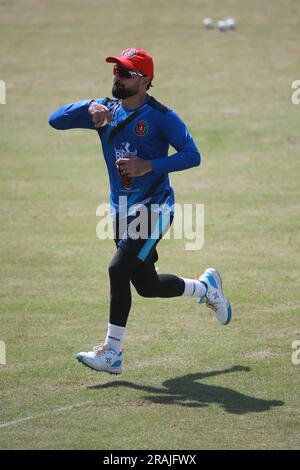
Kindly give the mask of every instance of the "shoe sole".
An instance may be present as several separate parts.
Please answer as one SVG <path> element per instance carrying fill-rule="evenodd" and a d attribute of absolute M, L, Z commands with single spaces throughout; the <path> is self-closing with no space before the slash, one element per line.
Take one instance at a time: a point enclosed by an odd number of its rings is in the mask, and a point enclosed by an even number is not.
<path fill-rule="evenodd" d="M 232 317 L 232 309 L 230 304 L 226 297 L 225 297 L 222 286 L 222 281 L 221 276 L 219 272 L 213 268 L 209 268 L 205 271 L 208 273 L 213 276 L 214 279 L 218 287 L 219 292 L 220 291 L 225 302 L 227 307 L 227 312 L 228 316 L 226 321 L 225 323 L 221 322 L 221 324 L 225 326 L 226 325 L 231 321 Z"/>
<path fill-rule="evenodd" d="M 91 370 L 98 372 L 106 372 L 112 375 L 119 375 L 122 373 L 122 369 L 120 368 L 110 369 L 112 370 L 106 369 L 97 369 L 84 362 L 83 357 L 80 355 L 76 355 L 75 357 L 78 362 L 79 362 Z"/>

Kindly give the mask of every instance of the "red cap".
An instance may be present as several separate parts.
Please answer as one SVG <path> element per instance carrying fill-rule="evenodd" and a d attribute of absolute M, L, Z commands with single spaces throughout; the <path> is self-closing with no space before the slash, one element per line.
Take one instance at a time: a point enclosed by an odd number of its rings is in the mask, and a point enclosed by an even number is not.
<path fill-rule="evenodd" d="M 154 74 L 154 69 L 152 57 L 144 50 L 136 48 L 127 48 L 120 53 L 117 57 L 113 56 L 106 57 L 106 62 L 113 63 L 120 63 L 126 68 L 130 70 L 135 70 L 139 71 L 144 75 L 150 77 L 152 81 Z"/>

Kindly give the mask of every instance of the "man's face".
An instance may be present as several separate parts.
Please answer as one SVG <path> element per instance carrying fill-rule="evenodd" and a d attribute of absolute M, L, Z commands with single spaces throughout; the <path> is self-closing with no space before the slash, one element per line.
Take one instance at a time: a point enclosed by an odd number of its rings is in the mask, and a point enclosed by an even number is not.
<path fill-rule="evenodd" d="M 120 72 L 119 76 L 118 70 L 122 72 L 122 70 L 127 70 L 123 67 L 114 67 L 113 85 L 112 89 L 112 93 L 113 97 L 121 99 L 125 99 L 135 95 L 140 91 L 140 83 L 141 77 L 134 75 L 129 78 L 124 78 Z"/>

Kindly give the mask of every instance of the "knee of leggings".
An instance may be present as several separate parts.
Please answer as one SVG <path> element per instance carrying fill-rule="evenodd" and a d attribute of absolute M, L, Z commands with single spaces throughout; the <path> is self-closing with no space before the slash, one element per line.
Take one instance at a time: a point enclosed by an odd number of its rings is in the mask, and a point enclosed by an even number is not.
<path fill-rule="evenodd" d="M 157 297 L 158 291 L 158 287 L 156 283 L 152 283 L 142 284 L 136 283 L 135 286 L 137 292 L 140 296 L 145 297 Z"/>

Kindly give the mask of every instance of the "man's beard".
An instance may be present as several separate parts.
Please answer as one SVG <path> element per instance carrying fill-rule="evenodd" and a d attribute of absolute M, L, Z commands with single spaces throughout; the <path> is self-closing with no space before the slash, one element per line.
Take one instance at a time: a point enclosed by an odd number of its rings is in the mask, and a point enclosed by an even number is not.
<path fill-rule="evenodd" d="M 137 95 L 137 90 L 130 88 L 125 89 L 124 87 L 116 82 L 115 84 L 114 82 L 112 89 L 112 93 L 113 97 L 121 99 L 125 99 L 135 95 L 136 93 Z"/>

